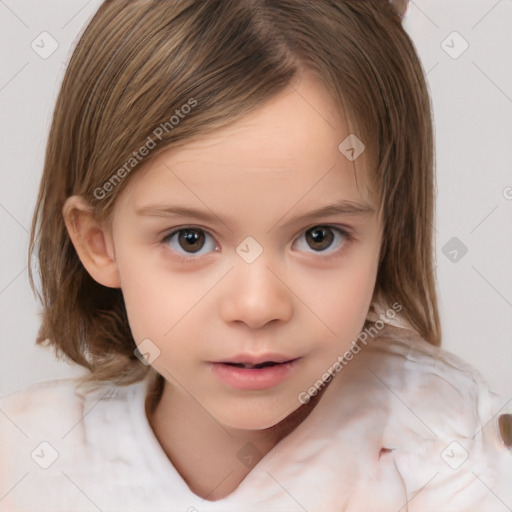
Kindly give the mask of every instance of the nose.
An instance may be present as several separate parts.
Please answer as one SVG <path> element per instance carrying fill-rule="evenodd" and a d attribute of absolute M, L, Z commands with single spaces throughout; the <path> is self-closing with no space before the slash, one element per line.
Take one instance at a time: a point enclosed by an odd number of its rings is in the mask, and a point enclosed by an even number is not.
<path fill-rule="evenodd" d="M 229 282 L 221 300 L 220 309 L 221 318 L 227 323 L 240 322 L 255 330 L 273 322 L 287 322 L 293 315 L 293 294 L 287 282 L 273 269 L 269 268 L 267 260 L 261 257 L 253 263 L 238 262 L 229 277 Z"/>

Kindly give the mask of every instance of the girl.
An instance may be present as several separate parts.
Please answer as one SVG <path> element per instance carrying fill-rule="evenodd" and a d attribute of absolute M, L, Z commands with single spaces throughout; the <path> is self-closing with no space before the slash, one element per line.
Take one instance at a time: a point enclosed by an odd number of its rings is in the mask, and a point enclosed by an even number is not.
<path fill-rule="evenodd" d="M 7 511 L 319 511 L 511 511 L 511 406 L 502 407 L 476 371 L 442 349 L 433 266 L 434 185 L 432 120 L 425 78 L 413 45 L 401 25 L 404 4 L 362 0 L 109 0 L 103 4 L 82 35 L 69 64 L 55 110 L 31 238 L 39 261 L 44 313 L 38 339 L 90 371 L 87 378 L 46 382 L 0 400 L 0 506 Z"/>

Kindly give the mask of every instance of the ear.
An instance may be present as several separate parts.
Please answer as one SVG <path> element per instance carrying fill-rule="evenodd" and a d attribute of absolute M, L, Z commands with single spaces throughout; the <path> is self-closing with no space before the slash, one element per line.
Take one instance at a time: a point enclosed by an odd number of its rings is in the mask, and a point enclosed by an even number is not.
<path fill-rule="evenodd" d="M 69 236 L 82 263 L 93 279 L 102 285 L 113 288 L 120 288 L 120 279 L 115 258 L 113 239 L 110 228 L 98 222 L 95 216 L 93 207 L 81 196 L 71 196 L 65 202 L 62 213 Z"/>

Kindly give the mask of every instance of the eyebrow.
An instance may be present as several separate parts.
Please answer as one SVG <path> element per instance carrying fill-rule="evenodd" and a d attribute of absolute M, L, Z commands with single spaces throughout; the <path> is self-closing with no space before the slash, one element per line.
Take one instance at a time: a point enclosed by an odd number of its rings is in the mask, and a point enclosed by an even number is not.
<path fill-rule="evenodd" d="M 284 226 L 296 223 L 303 222 L 331 215 L 344 215 L 365 216 L 375 213 L 375 208 L 368 203 L 345 200 L 323 206 L 300 215 L 294 217 L 285 223 Z M 211 211 L 197 209 L 182 205 L 149 204 L 135 209 L 138 216 L 161 217 L 185 217 L 197 219 L 205 221 L 211 221 L 215 218 L 221 220 L 220 218 Z M 287 216 L 289 212 L 287 212 L 279 221 Z"/>

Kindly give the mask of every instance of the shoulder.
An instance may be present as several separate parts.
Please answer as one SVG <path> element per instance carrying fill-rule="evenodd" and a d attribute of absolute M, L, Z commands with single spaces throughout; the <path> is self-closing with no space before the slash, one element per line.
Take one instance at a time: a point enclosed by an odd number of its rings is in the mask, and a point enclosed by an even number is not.
<path fill-rule="evenodd" d="M 392 464 L 393 470 L 403 484 L 406 494 L 411 501 L 409 507 L 412 512 L 437 509 L 449 511 L 474 510 L 486 511 L 507 510 L 512 506 L 512 494 L 508 480 L 512 471 L 512 452 L 507 443 L 506 424 L 510 425 L 512 402 L 496 394 L 479 372 L 460 358 L 438 347 L 434 347 L 409 330 L 392 328 L 387 331 L 388 335 L 376 339 L 368 349 L 370 366 L 389 398 L 389 416 L 381 441 L 388 450 L 381 464 Z"/>
<path fill-rule="evenodd" d="M 492 418 L 500 398 L 491 388 L 480 372 L 457 356 L 439 347 L 433 346 L 416 334 L 408 330 L 392 328 L 383 336 L 378 338 L 367 347 L 368 356 L 374 375 L 393 397 L 392 405 L 396 413 L 400 410 L 403 414 L 397 417 L 416 422 L 429 430 L 434 437 L 449 435 L 454 431 L 472 436 L 476 427 Z"/>
<path fill-rule="evenodd" d="M 0 409 L 3 413 L 2 432 L 5 436 L 13 428 L 23 431 L 28 435 L 34 434 L 34 428 L 39 432 L 45 424 L 54 428 L 56 423 L 64 422 L 68 419 L 79 417 L 83 409 L 85 399 L 84 394 L 78 391 L 76 379 L 62 379 L 37 383 L 18 391 L 9 394 L 0 398 Z M 10 420 L 10 425 L 4 420 Z"/>
<path fill-rule="evenodd" d="M 4 471 L 19 471 L 31 462 L 32 453 L 42 446 L 47 447 L 48 451 L 59 453 L 63 451 L 69 453 L 67 446 L 73 446 L 74 451 L 85 448 L 89 439 L 90 420 L 95 421 L 94 414 L 88 414 L 94 409 L 94 405 L 108 389 L 105 385 L 87 389 L 81 386 L 79 379 L 69 378 L 36 383 L 0 398 L 0 452 L 1 466 Z M 24 452 L 27 457 L 20 457 Z"/>
<path fill-rule="evenodd" d="M 41 427 L 41 419 L 54 423 L 63 423 L 68 420 L 82 417 L 89 404 L 97 400 L 114 396 L 123 396 L 122 389 L 119 393 L 120 388 L 111 383 L 84 383 L 78 378 L 68 378 L 35 383 L 25 388 L 0 397 L 0 408 L 4 413 L 4 415 L 17 420 L 29 429 L 31 424 L 36 423 L 39 431 Z"/>
<path fill-rule="evenodd" d="M 55 461 L 62 458 L 62 454 L 68 452 L 64 447 L 69 443 L 79 446 L 84 437 L 82 428 L 77 428 L 66 437 L 66 433 L 79 423 L 84 411 L 85 396 L 77 391 L 75 379 L 63 379 L 38 383 L 0 398 L 0 495 L 6 495 L 7 504 L 15 508 L 14 501 L 17 491 L 27 497 L 26 483 L 37 474 L 38 466 L 42 471 L 45 478 L 51 479 L 53 475 L 51 466 L 55 467 Z M 49 480 L 39 479 L 37 485 L 31 487 L 41 493 L 40 486 L 50 484 Z M 23 477 L 24 483 L 11 491 L 11 487 Z"/>
<path fill-rule="evenodd" d="M 101 480 L 96 477 L 106 471 L 116 475 L 111 485 L 123 485 L 127 483 L 119 477 L 125 469 L 138 467 L 140 457 L 130 420 L 133 404 L 139 405 L 138 412 L 143 411 L 144 382 L 126 386 L 117 386 L 111 383 L 83 385 L 79 379 L 63 379 L 39 383 L 0 398 L 0 496 L 7 495 L 3 504 L 17 510 L 64 510 L 68 510 L 71 503 L 87 508 L 86 500 L 70 482 L 82 482 L 104 500 L 108 498 L 101 489 Z M 64 489 L 58 493 L 53 492 L 55 488 Z"/>
<path fill-rule="evenodd" d="M 26 439 L 36 439 L 44 437 L 63 438 L 71 434 L 71 430 L 75 431 L 74 437 L 84 432 L 88 425 L 88 419 L 94 417 L 96 421 L 102 419 L 111 419 L 115 416 L 118 409 L 126 409 L 126 402 L 130 400 L 134 393 L 136 385 L 126 386 L 117 386 L 113 383 L 84 383 L 78 378 L 68 378 L 37 383 L 6 395 L 0 398 L 0 430 L 1 434 L 0 438 L 5 439 L 20 436 Z"/>

